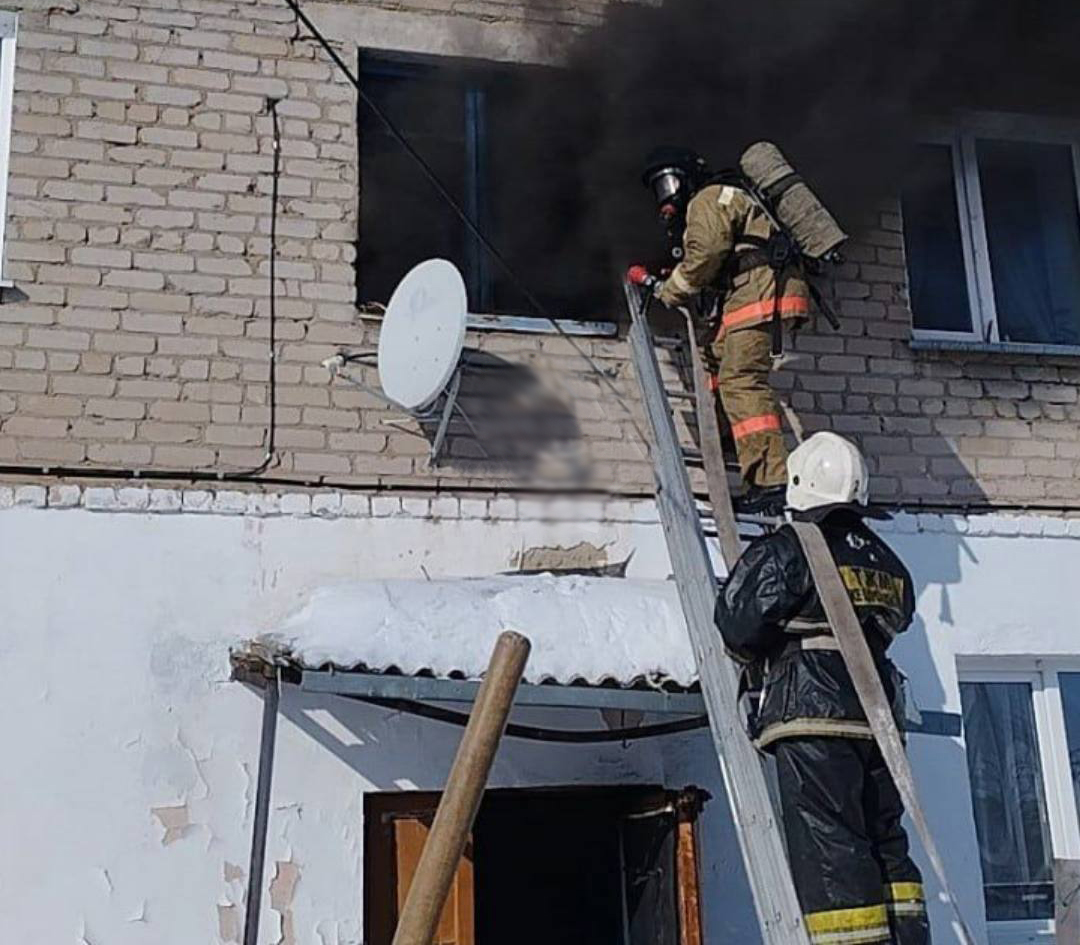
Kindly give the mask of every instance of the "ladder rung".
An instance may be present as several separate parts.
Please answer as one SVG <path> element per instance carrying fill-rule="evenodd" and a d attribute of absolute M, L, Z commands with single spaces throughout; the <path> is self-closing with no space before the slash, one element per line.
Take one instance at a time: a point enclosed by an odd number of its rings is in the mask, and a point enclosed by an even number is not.
<path fill-rule="evenodd" d="M 694 399 L 694 395 L 692 393 L 684 391 L 675 391 L 667 388 L 665 392 L 670 400 L 675 400 L 690 401 Z"/>
<path fill-rule="evenodd" d="M 654 335 L 653 340 L 656 347 L 671 349 L 677 349 L 683 347 L 685 343 L 684 339 L 676 336 L 664 336 Z"/>

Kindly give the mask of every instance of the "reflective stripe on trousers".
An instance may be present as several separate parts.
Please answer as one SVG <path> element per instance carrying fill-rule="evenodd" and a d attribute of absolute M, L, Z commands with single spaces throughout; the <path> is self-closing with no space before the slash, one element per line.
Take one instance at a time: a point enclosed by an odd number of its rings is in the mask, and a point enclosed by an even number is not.
<path fill-rule="evenodd" d="M 888 942 L 894 945 L 930 945 L 919 870 L 909 856 L 907 838 L 902 825 L 903 807 L 881 756 L 863 721 L 863 737 L 838 737 L 839 732 L 813 734 L 797 730 L 812 723 L 823 727 L 853 724 L 833 719 L 795 720 L 788 731 L 765 731 L 777 739 L 769 746 L 777 761 L 777 777 L 792 874 L 813 945 L 857 945 Z"/>
<path fill-rule="evenodd" d="M 781 431 L 781 418 L 776 414 L 769 413 L 748 418 L 732 425 L 732 435 L 735 440 L 739 440 L 757 433 L 769 431 Z"/>
<path fill-rule="evenodd" d="M 718 360 L 717 391 L 732 430 L 744 483 L 761 487 L 781 485 L 786 481 L 786 466 L 787 452 L 781 431 L 780 410 L 768 377 L 772 369 L 770 331 L 761 325 L 726 333 L 712 348 L 714 357 Z"/>

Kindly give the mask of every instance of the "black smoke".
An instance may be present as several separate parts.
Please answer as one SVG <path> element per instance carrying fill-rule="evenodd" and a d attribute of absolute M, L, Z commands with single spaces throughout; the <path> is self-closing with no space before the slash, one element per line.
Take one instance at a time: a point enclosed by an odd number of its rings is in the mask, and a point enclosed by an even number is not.
<path fill-rule="evenodd" d="M 495 132 L 516 210 L 500 229 L 512 255 L 534 284 L 541 262 L 553 278 L 571 266 L 617 267 L 655 251 L 659 237 L 653 207 L 639 182 L 642 157 L 656 144 L 668 143 L 697 148 L 718 168 L 733 165 L 744 146 L 763 137 L 776 141 L 846 226 L 857 231 L 879 200 L 899 193 L 912 151 L 929 119 L 972 109 L 1075 115 L 1080 111 L 1080 6 L 1075 0 L 670 0 L 658 6 L 612 1 L 602 25 L 584 32 L 564 49 L 565 70 L 540 70 L 505 93 L 513 100 Z"/>

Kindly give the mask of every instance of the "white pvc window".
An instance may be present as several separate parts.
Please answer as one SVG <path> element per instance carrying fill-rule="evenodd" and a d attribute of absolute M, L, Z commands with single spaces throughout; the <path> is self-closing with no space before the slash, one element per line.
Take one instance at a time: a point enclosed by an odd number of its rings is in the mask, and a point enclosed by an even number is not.
<path fill-rule="evenodd" d="M 1044 121 L 1015 116 L 980 116 L 921 145 L 902 197 L 906 251 L 915 338 L 1006 346 L 1080 347 L 1080 128 L 1075 123 Z"/>
<path fill-rule="evenodd" d="M 964 721 L 964 735 L 983 879 L 987 921 L 992 945 L 1019 945 L 1053 941 L 1053 859 L 1080 859 L 1080 660 L 1036 660 L 964 661 L 960 681 Z"/>

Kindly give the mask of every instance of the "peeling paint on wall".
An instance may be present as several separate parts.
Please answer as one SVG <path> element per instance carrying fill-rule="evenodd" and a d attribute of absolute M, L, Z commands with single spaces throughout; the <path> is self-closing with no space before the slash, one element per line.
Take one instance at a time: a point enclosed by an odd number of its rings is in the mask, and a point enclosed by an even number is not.
<path fill-rule="evenodd" d="M 218 913 L 219 936 L 223 943 L 240 943 L 241 929 L 239 911 L 236 905 L 219 903 L 217 907 Z"/>
<path fill-rule="evenodd" d="M 607 545 L 599 546 L 587 541 L 582 541 L 569 547 L 557 546 L 536 546 L 523 549 L 511 555 L 510 566 L 520 571 L 563 571 L 571 569 L 600 568 L 608 563 Z"/>
<path fill-rule="evenodd" d="M 165 831 L 161 840 L 162 846 L 167 846 L 189 834 L 193 826 L 190 820 L 190 815 L 187 804 L 177 806 L 167 806 L 151 808 L 151 812 L 158 820 Z"/>
<path fill-rule="evenodd" d="M 293 861 L 276 861 L 276 871 L 269 887 L 271 909 L 280 914 L 280 933 L 275 945 L 296 945 L 292 906 L 295 891 L 300 875 L 300 869 Z"/>
<path fill-rule="evenodd" d="M 242 938 L 241 907 L 245 897 L 245 884 L 246 870 L 227 860 L 223 862 L 222 873 L 224 882 L 229 887 L 217 904 L 218 926 L 218 935 L 222 943 L 240 943 Z"/>
<path fill-rule="evenodd" d="M 0 550 L 4 626 L 16 628 L 0 644 L 17 661 L 43 667 L 42 673 L 18 675 L 11 683 L 12 711 L 3 718 L 4 743 L 20 770 L 34 770 L 35 779 L 15 778 L 0 809 L 5 835 L 21 837 L 51 863 L 46 875 L 20 868 L 18 858 L 0 867 L 6 941 L 101 945 L 235 945 L 234 917 L 242 932 L 263 704 L 259 696 L 238 683 L 217 683 L 228 671 L 228 648 L 248 634 L 277 625 L 316 589 L 365 577 L 412 577 L 389 559 L 403 546 L 433 551 L 426 563 L 433 578 L 489 575 L 505 567 L 512 551 L 538 546 L 571 547 L 583 540 L 614 549 L 638 548 L 633 569 L 645 578 L 666 569 L 651 561 L 665 554 L 658 526 L 448 519 L 440 523 L 368 516 L 333 521 L 287 518 L 265 523 L 269 538 L 257 554 L 239 541 L 240 519 L 224 515 L 161 515 L 31 512 L 1 512 L 9 541 Z M 422 791 L 441 787 L 460 738 L 460 731 L 283 687 L 266 865 L 261 945 L 362 945 L 364 792 L 406 786 Z M 591 752 L 507 741 L 493 780 L 500 787 L 604 782 L 626 773 L 599 758 L 630 753 L 615 745 Z M 95 817 L 86 818 L 83 805 L 38 785 L 71 783 L 72 758 L 79 758 L 83 781 L 94 786 Z M 629 775 L 652 784 L 662 780 L 652 746 L 641 741 Z M 351 732 L 345 744 L 305 714 L 321 708 Z M 86 547 L 99 548 L 115 568 L 87 569 Z M 260 591 L 258 575 L 264 571 L 278 582 L 275 592 Z M 91 686 L 90 666 L 104 670 L 107 685 Z M 109 640 L 108 664 L 100 664 L 100 642 Z M 66 594 L 50 593 L 56 580 L 64 581 Z M 536 721 L 558 724 L 540 709 Z"/>

